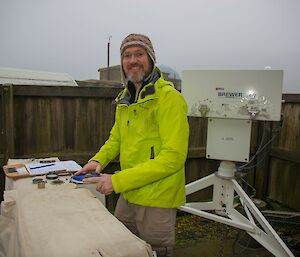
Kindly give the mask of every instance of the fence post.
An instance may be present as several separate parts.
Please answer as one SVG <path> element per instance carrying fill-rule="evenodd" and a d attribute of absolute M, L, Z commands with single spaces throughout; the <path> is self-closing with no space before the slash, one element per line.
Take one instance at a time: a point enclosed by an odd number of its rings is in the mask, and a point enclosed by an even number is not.
<path fill-rule="evenodd" d="M 258 154 L 256 161 L 257 166 L 255 170 L 255 180 L 256 196 L 259 198 L 263 198 L 267 197 L 268 186 L 270 169 L 270 149 L 268 149 L 272 146 L 268 146 L 266 149 L 262 150 L 262 152 Z M 260 122 L 258 128 L 258 139 L 263 140 L 264 140 L 264 144 L 265 143 L 271 139 L 272 135 L 271 136 L 272 127 L 270 122 L 263 124 L 263 122 Z M 263 129 L 266 129 L 264 139 L 262 139 Z M 258 146 L 259 144 L 261 142 L 258 142 Z"/>
<path fill-rule="evenodd" d="M 13 89 L 13 85 L 11 84 L 4 84 L 3 87 L 3 96 L 2 100 L 3 108 L 2 107 L 3 113 L 3 127 L 4 149 L 4 164 L 6 164 L 9 158 L 13 158 L 15 154 L 15 139 L 14 116 Z"/>

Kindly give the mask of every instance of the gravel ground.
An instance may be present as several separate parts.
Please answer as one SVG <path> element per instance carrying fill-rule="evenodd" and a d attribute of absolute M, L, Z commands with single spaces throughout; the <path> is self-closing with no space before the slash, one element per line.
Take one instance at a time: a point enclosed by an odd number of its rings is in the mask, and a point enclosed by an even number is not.
<path fill-rule="evenodd" d="M 174 254 L 174 257 L 257 257 L 271 257 L 274 256 L 244 232 L 238 229 L 219 223 L 205 219 L 201 217 L 181 212 L 179 212 L 177 217 L 176 232 L 176 242 Z M 300 256 L 300 221 L 293 224 L 285 224 L 269 220 L 272 226 L 279 235 L 286 243 L 296 256 Z"/>

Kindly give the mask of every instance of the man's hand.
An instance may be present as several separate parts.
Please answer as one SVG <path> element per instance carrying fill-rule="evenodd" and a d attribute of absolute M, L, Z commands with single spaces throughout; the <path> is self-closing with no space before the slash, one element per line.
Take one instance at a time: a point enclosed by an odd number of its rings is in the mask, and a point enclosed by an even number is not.
<path fill-rule="evenodd" d="M 89 162 L 83 166 L 83 168 L 76 172 L 75 175 L 86 174 L 86 173 L 96 171 L 98 173 L 100 173 L 102 169 L 102 168 L 101 164 L 95 161 L 91 161 Z"/>
<path fill-rule="evenodd" d="M 96 190 L 101 192 L 103 194 L 107 195 L 111 194 L 114 190 L 112 183 L 111 175 L 105 174 L 101 174 L 101 177 L 97 177 L 87 178 L 82 181 L 85 182 L 89 182 L 87 183 L 94 182 L 98 183 L 96 187 Z"/>

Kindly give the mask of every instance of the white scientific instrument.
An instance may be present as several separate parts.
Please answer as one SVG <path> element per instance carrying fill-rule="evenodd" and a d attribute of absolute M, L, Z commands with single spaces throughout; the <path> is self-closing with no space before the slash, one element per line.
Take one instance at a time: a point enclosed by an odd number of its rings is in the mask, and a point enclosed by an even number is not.
<path fill-rule="evenodd" d="M 279 121 L 281 113 L 283 70 L 188 70 L 183 72 L 182 92 L 188 104 L 189 116 L 208 117 L 208 123 L 206 157 L 210 159 L 216 159 L 221 161 L 218 171 L 208 176 L 186 185 L 186 196 L 213 185 L 213 194 L 212 201 L 206 202 L 196 202 L 188 203 L 184 206 L 179 207 L 180 210 L 187 212 L 235 227 L 245 231 L 269 251 L 277 257 L 289 257 L 294 256 L 292 253 L 241 187 L 235 179 L 236 167 L 235 162 L 249 162 L 251 130 L 252 120 Z M 236 210 L 234 204 L 235 194 L 239 197 L 240 202 L 244 209 L 245 215 Z"/>

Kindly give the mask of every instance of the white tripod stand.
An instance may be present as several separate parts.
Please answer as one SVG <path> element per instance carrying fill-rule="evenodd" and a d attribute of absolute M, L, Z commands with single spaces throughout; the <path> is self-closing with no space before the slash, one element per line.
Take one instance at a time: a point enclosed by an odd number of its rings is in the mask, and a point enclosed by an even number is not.
<path fill-rule="evenodd" d="M 188 70 L 183 72 L 183 93 L 188 103 L 190 115 L 198 117 L 208 118 L 207 141 L 206 157 L 210 159 L 222 160 L 218 172 L 186 185 L 186 194 L 188 195 L 213 185 L 213 198 L 211 202 L 202 202 L 188 203 L 178 209 L 219 222 L 244 230 L 252 237 L 277 257 L 290 257 L 294 256 L 251 200 L 235 180 L 235 165 L 233 161 L 249 163 L 251 128 L 252 120 L 271 121 L 280 121 L 282 92 L 283 70 Z M 234 197 L 236 193 L 244 209 L 245 216 L 234 208 Z M 215 215 L 206 211 L 216 211 Z"/>
<path fill-rule="evenodd" d="M 179 207 L 180 210 L 212 220 L 219 222 L 244 230 L 269 251 L 277 257 L 292 257 L 294 256 L 255 205 L 239 185 L 235 179 L 235 172 L 236 170 L 234 162 L 226 161 L 222 161 L 217 172 L 215 173 L 186 185 L 186 195 L 188 195 L 213 185 L 213 198 L 211 202 L 200 202 L 188 203 L 184 206 Z M 234 208 L 234 196 L 235 192 L 239 197 L 240 201 L 245 210 L 246 216 L 243 215 Z M 205 211 L 214 211 L 220 215 L 210 213 Z"/>

